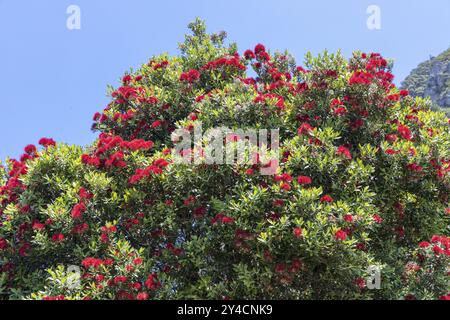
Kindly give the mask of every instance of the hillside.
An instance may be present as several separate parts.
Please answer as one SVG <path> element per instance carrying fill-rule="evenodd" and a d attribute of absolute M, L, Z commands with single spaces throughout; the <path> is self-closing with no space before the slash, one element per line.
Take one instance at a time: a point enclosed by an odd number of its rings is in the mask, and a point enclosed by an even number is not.
<path fill-rule="evenodd" d="M 433 102 L 435 108 L 442 108 L 450 116 L 450 48 L 438 56 L 422 63 L 415 69 L 411 73 L 402 84 L 402 88 L 409 90 L 410 94 L 414 96 L 426 97 L 429 96 Z"/>

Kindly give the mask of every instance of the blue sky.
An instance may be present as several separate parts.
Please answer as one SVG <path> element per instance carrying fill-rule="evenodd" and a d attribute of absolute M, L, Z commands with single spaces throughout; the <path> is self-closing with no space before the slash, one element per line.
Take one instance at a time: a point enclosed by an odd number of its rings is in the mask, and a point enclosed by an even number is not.
<path fill-rule="evenodd" d="M 395 59 L 395 73 L 397 84 L 420 62 L 447 49 L 450 45 L 450 0 L 440 0 L 272 0 L 99 0 L 0 0 L 0 160 L 8 156 L 17 157 L 27 143 L 36 143 L 40 137 L 51 137 L 58 141 L 85 145 L 92 142 L 96 135 L 90 131 L 92 115 L 107 104 L 106 89 L 107 84 L 117 85 L 122 74 L 131 67 L 137 67 L 154 55 L 164 52 L 177 53 L 177 44 L 183 40 L 187 24 L 197 16 L 206 20 L 210 31 L 227 30 L 230 39 L 237 42 L 241 52 L 260 42 L 272 49 L 289 50 L 300 62 L 307 51 L 317 53 L 326 48 L 333 51 L 340 48 L 347 57 L 353 50 L 374 51 Z M 72 3 L 81 8 L 81 30 L 67 30 L 67 8 Z M 365 11 L 370 4 L 381 8 L 381 30 L 369 30 L 365 23 L 369 16 Z"/>

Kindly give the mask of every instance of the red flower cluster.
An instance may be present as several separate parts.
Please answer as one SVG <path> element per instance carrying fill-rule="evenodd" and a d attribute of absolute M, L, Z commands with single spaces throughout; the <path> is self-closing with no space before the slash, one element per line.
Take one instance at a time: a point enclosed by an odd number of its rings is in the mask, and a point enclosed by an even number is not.
<path fill-rule="evenodd" d="M 416 172 L 421 172 L 423 171 L 423 167 L 415 163 L 411 163 L 406 166 L 408 170 Z"/>
<path fill-rule="evenodd" d="M 2 238 L 0 238 L 0 250 L 4 250 L 8 247 L 8 243 L 6 239 Z"/>
<path fill-rule="evenodd" d="M 270 57 L 266 51 L 266 50 L 265 46 L 261 44 L 257 44 L 255 47 L 254 51 L 257 59 L 261 61 L 269 61 L 270 59 Z"/>
<path fill-rule="evenodd" d="M 116 103 L 120 104 L 124 104 L 128 102 L 129 100 L 133 100 L 137 98 L 139 95 L 142 89 L 140 88 L 136 88 L 128 86 L 123 86 L 119 88 L 116 91 L 112 92 L 111 96 L 116 99 Z"/>
<path fill-rule="evenodd" d="M 279 263 L 275 265 L 275 271 L 279 276 L 279 281 L 284 284 L 291 284 L 293 280 L 293 277 L 297 274 L 304 268 L 304 264 L 300 259 L 296 258 L 295 258 L 293 259 L 292 259 L 291 263 Z"/>
<path fill-rule="evenodd" d="M 321 197 L 320 201 L 324 203 L 332 203 L 334 201 L 332 197 L 328 195 L 325 195 Z"/>
<path fill-rule="evenodd" d="M 89 269 L 92 268 L 96 269 L 103 265 L 104 265 L 108 266 L 113 264 L 113 260 L 111 259 L 105 259 L 105 260 L 89 257 L 83 260 L 81 264 L 85 269 Z"/>
<path fill-rule="evenodd" d="M 29 155 L 32 155 L 36 154 L 37 151 L 36 146 L 35 146 L 31 144 L 29 145 L 27 145 L 24 149 L 25 153 Z"/>
<path fill-rule="evenodd" d="M 347 234 L 346 232 L 342 230 L 339 230 L 335 233 L 335 237 L 337 240 L 344 241 L 347 239 Z"/>
<path fill-rule="evenodd" d="M 294 227 L 293 233 L 295 238 L 297 238 L 297 239 L 301 237 L 303 233 L 303 231 L 300 227 L 296 227 L 295 229 Z"/>
<path fill-rule="evenodd" d="M 297 178 L 297 182 L 302 185 L 308 185 L 312 183 L 312 179 L 310 177 L 306 176 L 300 176 Z"/>
<path fill-rule="evenodd" d="M 298 130 L 298 135 L 302 136 L 303 135 L 308 134 L 314 130 L 314 129 L 310 124 L 306 123 L 302 123 L 299 129 Z"/>
<path fill-rule="evenodd" d="M 80 188 L 79 193 L 80 202 L 74 206 L 74 207 L 71 212 L 71 215 L 73 219 L 82 219 L 83 215 L 87 210 L 86 203 L 86 201 L 92 198 L 93 196 L 92 194 L 88 192 L 85 188 Z"/>
<path fill-rule="evenodd" d="M 285 108 L 285 102 L 283 97 L 275 94 L 259 94 L 254 100 L 255 103 L 267 103 L 268 100 L 272 100 L 276 101 L 276 107 L 282 110 Z"/>
<path fill-rule="evenodd" d="M 142 180 L 148 178 L 153 174 L 154 175 L 158 175 L 163 173 L 163 169 L 168 166 L 169 163 L 164 159 L 159 159 L 155 161 L 154 161 L 152 165 L 147 167 L 143 169 L 137 169 L 134 175 L 129 179 L 129 183 L 132 184 L 136 184 Z"/>
<path fill-rule="evenodd" d="M 349 160 L 353 159 L 352 158 L 351 154 L 348 148 L 344 146 L 339 146 L 336 153 L 344 157 Z"/>
<path fill-rule="evenodd" d="M 147 150 L 153 147 L 153 142 L 140 139 L 129 141 L 124 141 L 121 137 L 104 134 L 101 134 L 94 155 L 83 154 L 81 159 L 84 164 L 94 166 L 98 168 L 103 166 L 106 168 L 123 168 L 127 166 L 127 164 L 124 160 L 124 151 L 129 150 L 133 151 L 142 150 Z M 107 154 L 115 148 L 119 148 L 119 150 L 110 154 L 109 157 Z"/>
<path fill-rule="evenodd" d="M 281 188 L 286 191 L 290 191 L 291 189 L 291 185 L 290 185 L 293 180 L 292 176 L 286 173 L 281 174 L 283 175 L 276 175 L 275 174 L 274 179 L 276 182 L 280 182 Z"/>
<path fill-rule="evenodd" d="M 361 85 L 370 85 L 372 82 L 374 77 L 373 76 L 373 75 L 367 72 L 359 71 L 355 71 L 357 72 L 353 73 L 349 81 L 349 84 L 352 85 L 360 84 Z"/>
<path fill-rule="evenodd" d="M 419 243 L 419 248 L 420 248 L 424 250 L 428 250 L 436 256 L 444 255 L 446 256 L 450 256 L 450 237 L 434 235 L 431 240 L 430 242 L 426 241 L 423 241 Z M 424 258 L 423 254 L 419 256 L 423 258 L 424 260 Z"/>
<path fill-rule="evenodd" d="M 246 69 L 245 65 L 242 64 L 238 55 L 233 56 L 226 56 L 213 61 L 209 62 L 200 69 L 205 70 L 210 70 L 217 69 L 223 67 L 229 67 L 234 68 L 238 70 L 245 71 Z"/>
<path fill-rule="evenodd" d="M 145 287 L 150 290 L 155 290 L 161 287 L 161 283 L 159 282 L 156 274 L 152 274 L 150 275 L 149 275 L 144 284 L 145 284 Z"/>
<path fill-rule="evenodd" d="M 169 62 L 166 60 L 163 61 L 159 63 L 155 63 L 157 62 L 152 61 L 148 64 L 150 64 L 151 67 L 152 65 L 153 70 L 157 70 L 165 68 L 169 65 Z"/>
<path fill-rule="evenodd" d="M 384 221 L 383 220 L 380 215 L 376 214 L 375 213 L 372 217 L 375 222 L 379 224 L 380 224 Z"/>
<path fill-rule="evenodd" d="M 227 216 L 222 213 L 218 213 L 211 221 L 211 224 L 214 225 L 220 222 L 223 224 L 233 224 L 235 220 L 232 218 Z"/>
<path fill-rule="evenodd" d="M 53 139 L 49 138 L 41 138 L 38 143 L 44 147 L 55 146 L 56 144 L 56 143 Z"/>
<path fill-rule="evenodd" d="M 198 80 L 200 79 L 200 75 L 199 71 L 193 69 L 189 71 L 181 74 L 180 79 L 180 81 L 189 83 L 193 83 Z"/>
<path fill-rule="evenodd" d="M 403 138 L 407 140 L 411 140 L 412 138 L 412 134 L 410 130 L 407 126 L 401 124 L 399 125 L 398 126 L 398 132 Z"/>
<path fill-rule="evenodd" d="M 256 56 L 253 51 L 249 50 L 246 50 L 244 53 L 244 58 L 247 60 L 251 60 L 256 58 Z"/>
<path fill-rule="evenodd" d="M 60 242 L 64 241 L 65 237 L 63 234 L 59 233 L 55 234 L 52 237 L 52 241 L 55 242 Z"/>
<path fill-rule="evenodd" d="M 74 207 L 71 212 L 71 215 L 73 219 L 82 219 L 83 214 L 87 211 L 87 208 L 84 202 L 81 202 L 74 206 Z"/>

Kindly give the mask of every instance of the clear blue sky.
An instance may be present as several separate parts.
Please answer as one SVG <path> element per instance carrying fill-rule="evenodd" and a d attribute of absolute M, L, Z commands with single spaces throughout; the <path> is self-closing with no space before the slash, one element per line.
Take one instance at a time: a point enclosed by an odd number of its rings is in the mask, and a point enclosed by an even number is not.
<path fill-rule="evenodd" d="M 27 143 L 36 143 L 40 137 L 51 137 L 58 141 L 86 145 L 96 138 L 90 130 L 92 114 L 107 105 L 106 84 L 117 85 L 121 75 L 131 67 L 137 67 L 153 55 L 164 52 L 177 53 L 177 43 L 182 41 L 188 23 L 198 16 L 206 20 L 210 31 L 227 30 L 230 39 L 237 42 L 241 52 L 260 42 L 272 49 L 288 49 L 300 62 L 307 51 L 317 53 L 326 48 L 332 50 L 342 49 L 346 56 L 354 50 L 376 51 L 396 60 L 395 72 L 397 84 L 420 62 L 450 47 L 450 0 L 198 0 L 166 0 L 162 1 L 142 0 L 0 0 L 0 160 L 10 156 L 17 157 Z M 367 7 L 373 3 L 381 8 L 381 30 L 370 30 L 366 27 Z M 68 30 L 66 9 L 71 3 L 81 7 L 81 30 Z"/>

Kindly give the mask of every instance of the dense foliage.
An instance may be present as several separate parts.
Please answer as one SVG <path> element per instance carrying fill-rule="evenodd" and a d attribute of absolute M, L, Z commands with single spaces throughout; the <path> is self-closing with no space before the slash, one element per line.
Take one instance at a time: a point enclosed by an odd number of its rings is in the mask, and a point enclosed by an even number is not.
<path fill-rule="evenodd" d="M 21 160 L 9 160 L 0 173 L 0 255 L 0 296 L 5 299 L 286 299 L 448 299 L 450 152 L 450 123 L 444 114 L 431 111 L 424 100 L 412 97 L 394 86 L 388 64 L 379 54 L 356 53 L 348 61 L 338 54 L 307 55 L 303 68 L 287 53 L 271 53 L 261 44 L 239 55 L 235 44 L 225 45 L 225 33 L 208 35 L 201 20 L 189 25 L 192 32 L 180 46 L 181 56 L 155 56 L 137 71 L 125 74 L 120 87 L 111 91 L 112 101 L 103 112 L 95 115 L 93 128 L 100 132 L 98 140 L 88 148 L 55 143 L 52 139 L 42 139 L 40 152 L 34 145 L 27 146 Z M 192 130 L 201 121 L 204 129 L 225 125 L 231 128 L 280 128 L 281 163 L 276 176 L 261 175 L 258 169 L 268 163 L 225 165 L 191 164 L 173 164 L 171 132 L 178 128 Z M 381 269 L 381 290 L 368 290 L 366 280 L 370 265 Z M 70 266 L 79 266 L 82 275 L 78 282 L 70 271 Z"/>

